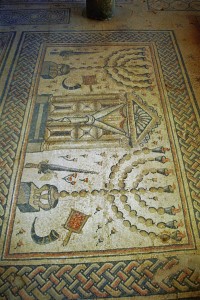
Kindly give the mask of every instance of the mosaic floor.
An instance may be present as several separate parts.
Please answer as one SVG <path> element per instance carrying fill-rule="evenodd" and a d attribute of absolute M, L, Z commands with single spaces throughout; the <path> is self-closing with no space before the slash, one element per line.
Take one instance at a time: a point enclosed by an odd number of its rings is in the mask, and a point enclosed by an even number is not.
<path fill-rule="evenodd" d="M 179 1 L 175 0 L 161 0 L 163 1 L 157 0 L 147 0 L 149 9 L 163 11 L 167 10 L 168 11 L 200 11 L 200 1 L 190 0 L 183 0 Z"/>
<path fill-rule="evenodd" d="M 180 11 L 159 11 L 159 5 L 151 10 L 149 1 L 117 5 L 115 15 L 111 21 L 101 22 L 85 19 L 82 5 L 72 6 L 66 4 L 60 7 L 40 1 L 35 5 L 19 4 L 2 6 L 0 24 L 0 167 L 0 299 L 34 300 L 95 299 L 200 299 L 200 152 L 199 112 L 200 78 L 200 11 L 185 9 L 185 0 L 179 4 Z"/>

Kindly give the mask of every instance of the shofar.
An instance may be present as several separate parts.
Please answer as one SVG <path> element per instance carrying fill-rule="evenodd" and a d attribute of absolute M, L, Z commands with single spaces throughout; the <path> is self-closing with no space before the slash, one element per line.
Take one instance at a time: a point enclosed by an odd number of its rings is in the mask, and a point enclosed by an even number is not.
<path fill-rule="evenodd" d="M 101 20 L 109 19 L 113 16 L 114 12 L 115 4 L 115 0 L 86 0 L 86 9 L 87 17 L 89 18 Z"/>

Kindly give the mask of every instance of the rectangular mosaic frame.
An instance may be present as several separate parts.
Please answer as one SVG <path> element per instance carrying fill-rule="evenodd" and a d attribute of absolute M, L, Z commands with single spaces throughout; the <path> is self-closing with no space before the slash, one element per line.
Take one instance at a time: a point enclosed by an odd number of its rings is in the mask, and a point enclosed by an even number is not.
<path fill-rule="evenodd" d="M 137 42 L 154 42 L 157 48 L 164 80 L 166 85 L 169 102 L 177 131 L 176 136 L 181 147 L 182 155 L 189 186 L 195 216 L 199 215 L 199 205 L 198 174 L 197 170 L 198 164 L 198 147 L 199 129 L 196 114 L 196 107 L 192 108 L 190 99 L 195 100 L 188 84 L 188 77 L 183 74 L 184 68 L 173 32 L 169 31 L 122 31 L 116 32 L 112 31 L 98 32 L 90 31 L 86 32 L 51 32 L 24 32 L 19 43 L 27 46 L 18 49 L 16 66 L 8 93 L 7 100 L 4 104 L 2 118 L 3 124 L 0 142 L 2 157 L 2 178 L 0 182 L 0 188 L 3 216 L 6 209 L 9 191 L 12 191 L 13 180 L 15 176 L 17 166 L 15 161 L 22 124 L 20 120 L 25 112 L 30 87 L 41 44 L 46 42 L 55 43 L 101 43 L 106 41 L 123 43 L 128 41 Z M 166 279 L 159 284 L 154 284 L 153 275 L 159 268 L 167 269 L 169 264 L 176 265 L 180 260 L 176 253 L 175 256 L 167 257 L 164 261 L 158 257 L 152 258 L 152 256 L 135 260 L 126 259 L 119 261 L 96 262 L 88 263 L 63 264 L 51 265 L 42 263 L 42 265 L 34 264 L 25 266 L 15 262 L 12 268 L 4 260 L 0 269 L 2 290 L 2 296 L 9 297 L 19 296 L 24 297 L 33 296 L 37 298 L 39 294 L 48 292 L 48 297 L 66 297 L 70 299 L 80 298 L 93 299 L 97 297 L 101 298 L 161 295 L 168 293 L 174 294 L 184 292 L 199 292 L 199 285 L 193 275 L 193 271 L 186 270 L 180 267 L 173 276 Z M 24 278 L 21 287 L 13 283 L 17 277 Z M 21 65 L 27 62 L 26 76 L 20 71 Z M 16 96 L 16 88 L 24 89 L 22 94 Z M 167 68 L 172 59 L 174 63 L 174 69 Z M 197 230 L 199 226 L 197 217 L 195 233 L 198 240 Z M 189 129 L 185 135 L 184 126 L 185 122 Z M 16 110 L 15 116 L 10 117 L 10 113 Z M 176 93 L 177 86 L 182 93 Z M 28 51 L 32 51 L 32 56 L 28 56 Z M 12 123 L 12 129 L 6 130 Z M 105 282 L 101 279 L 106 278 Z"/>

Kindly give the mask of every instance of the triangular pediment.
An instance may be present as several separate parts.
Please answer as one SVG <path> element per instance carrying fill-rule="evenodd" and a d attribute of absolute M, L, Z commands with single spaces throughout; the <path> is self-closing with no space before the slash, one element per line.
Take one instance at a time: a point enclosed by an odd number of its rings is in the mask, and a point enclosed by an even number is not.
<path fill-rule="evenodd" d="M 135 125 L 136 131 L 136 135 L 138 139 L 141 135 L 148 127 L 152 121 L 153 118 L 152 117 L 149 113 L 142 108 L 139 104 L 134 101 L 132 101 L 133 106 L 134 118 Z"/>

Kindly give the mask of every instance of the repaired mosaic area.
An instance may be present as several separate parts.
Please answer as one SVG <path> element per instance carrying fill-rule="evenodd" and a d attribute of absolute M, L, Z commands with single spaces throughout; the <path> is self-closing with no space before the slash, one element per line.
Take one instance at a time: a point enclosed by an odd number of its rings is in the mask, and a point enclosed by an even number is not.
<path fill-rule="evenodd" d="M 22 261 L 30 265 L 30 259 L 36 262 L 36 266 L 29 266 L 28 273 L 24 274 L 23 267 L 15 266 L 14 275 L 7 276 L 10 267 L 1 267 L 0 272 L 14 289 L 18 274 L 35 279 L 35 275 L 27 274 L 35 268 L 35 272 L 40 275 L 53 267 L 40 265 L 60 260 L 61 265 L 55 266 L 58 282 L 63 281 L 62 275 L 71 272 L 70 285 L 56 292 L 71 299 L 81 298 L 107 297 L 160 294 L 192 290 L 197 291 L 199 286 L 196 276 L 188 275 L 184 268 L 184 263 L 174 254 L 196 249 L 197 245 L 194 236 L 198 231 L 199 200 L 197 165 L 199 130 L 192 107 L 188 110 L 187 106 L 193 100 L 183 74 L 182 63 L 175 46 L 175 41 L 172 33 L 167 31 L 145 32 L 130 31 L 120 32 L 104 32 L 93 32 L 23 33 L 18 53 L 18 58 L 2 116 L 3 124 L 12 124 L 9 136 L 4 125 L 1 139 L 3 168 L 1 184 L 2 220 L 6 224 L 2 228 L 2 260 L 7 261 Z M 178 284 L 169 280 L 163 285 L 165 278 L 153 277 L 160 268 L 167 268 L 168 263 L 173 265 Z M 94 268 L 97 275 L 109 273 L 110 283 L 102 286 L 97 277 L 93 278 L 89 270 Z M 148 257 L 152 253 L 165 253 L 170 257 L 162 261 Z M 123 268 L 123 279 L 128 281 L 127 289 L 121 289 L 118 280 Z M 35 291 L 25 289 L 29 286 L 28 280 L 23 282 L 20 291 L 29 295 Z M 45 273 L 37 287 L 42 293 L 46 291 L 41 282 L 50 279 Z M 142 275 L 150 281 L 150 285 L 145 285 L 136 282 Z M 18 109 L 10 120 L 9 111 L 11 102 Z M 84 270 L 84 279 L 77 283 L 78 288 L 74 291 L 73 284 Z M 137 253 L 147 255 L 143 260 L 129 260 Z M 183 269 L 191 279 L 192 284 L 179 276 Z M 145 271 L 137 278 L 134 270 L 143 266 Z M 189 183 L 191 195 L 186 195 L 185 182 Z M 190 214 L 196 214 L 196 224 L 191 224 Z M 68 259 L 75 260 L 75 266 L 68 263 Z M 151 267 L 152 276 L 146 270 L 147 265 Z M 93 261 L 103 260 L 98 266 Z M 16 155 L 20 150 L 21 155 L 15 160 Z M 194 262 L 190 262 L 195 274 Z M 63 257 L 68 265 L 63 264 Z M 11 291 L 18 293 L 18 288 Z M 113 261 L 117 258 L 119 265 Z M 84 267 L 81 261 L 84 256 Z"/>
<path fill-rule="evenodd" d="M 148 0 L 148 6 L 149 10 L 168 11 L 199 11 L 200 9 L 200 1 L 198 0 L 181 0 L 176 1 L 170 0 Z"/>

